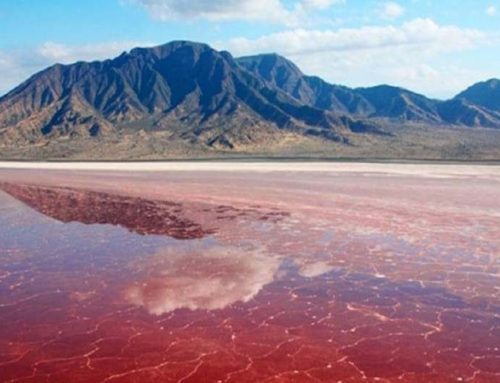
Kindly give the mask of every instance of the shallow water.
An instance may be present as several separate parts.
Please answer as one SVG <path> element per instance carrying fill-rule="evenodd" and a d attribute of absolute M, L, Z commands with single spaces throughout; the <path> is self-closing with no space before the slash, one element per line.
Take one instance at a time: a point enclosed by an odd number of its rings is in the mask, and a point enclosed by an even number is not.
<path fill-rule="evenodd" d="M 445 177 L 390 172 L 390 164 L 386 170 L 349 172 L 322 171 L 182 171 L 157 172 L 1 170 L 0 175 L 0 381 L 39 382 L 158 382 L 394 382 L 498 381 L 500 377 L 500 209 L 498 168 L 482 168 L 476 174 L 467 167 L 466 175 L 455 170 Z"/>

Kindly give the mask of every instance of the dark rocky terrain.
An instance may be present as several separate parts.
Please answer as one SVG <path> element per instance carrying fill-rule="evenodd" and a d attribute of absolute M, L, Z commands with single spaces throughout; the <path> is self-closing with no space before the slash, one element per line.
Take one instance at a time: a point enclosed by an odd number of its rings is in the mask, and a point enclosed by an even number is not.
<path fill-rule="evenodd" d="M 265 79 L 267 83 L 282 90 L 302 103 L 324 110 L 339 112 L 362 118 L 383 118 L 396 122 L 418 122 L 433 125 L 453 125 L 469 127 L 483 127 L 500 128 L 500 80 L 492 79 L 483 83 L 475 84 L 451 100 L 443 101 L 431 99 L 405 89 L 387 85 L 383 85 L 367 88 L 358 88 L 354 89 L 343 86 L 330 84 L 317 77 L 305 76 L 292 62 L 276 54 L 265 54 L 237 59 L 238 63 L 257 75 Z"/>
<path fill-rule="evenodd" d="M 317 77 L 306 76 L 289 60 L 274 54 L 268 54 L 234 59 L 228 52 L 219 52 L 204 44 L 178 41 L 151 48 L 136 48 L 113 59 L 67 65 L 56 64 L 36 74 L 0 99 L 0 157 L 6 159 L 149 159 L 233 156 L 308 156 L 381 158 L 500 159 L 500 93 L 499 80 L 492 80 L 474 85 L 450 100 L 444 101 L 434 100 L 404 89 L 385 85 L 356 89 L 330 84 Z"/>

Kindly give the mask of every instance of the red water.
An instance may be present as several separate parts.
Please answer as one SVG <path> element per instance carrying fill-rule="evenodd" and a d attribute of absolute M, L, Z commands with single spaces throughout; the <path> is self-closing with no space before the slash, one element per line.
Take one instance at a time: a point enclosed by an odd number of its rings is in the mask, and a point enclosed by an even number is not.
<path fill-rule="evenodd" d="M 0 381 L 6 382 L 500 382 L 500 198 L 500 180 L 493 176 L 436 178 L 383 174 L 209 172 L 133 174 L 119 173 L 3 171 L 0 175 L 0 297 Z"/>

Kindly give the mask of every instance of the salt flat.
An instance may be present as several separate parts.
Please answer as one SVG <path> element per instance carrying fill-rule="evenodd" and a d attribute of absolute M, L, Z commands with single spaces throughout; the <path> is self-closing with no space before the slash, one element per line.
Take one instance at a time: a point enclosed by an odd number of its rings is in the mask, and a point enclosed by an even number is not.
<path fill-rule="evenodd" d="M 465 163 L 461 164 L 451 163 L 417 163 L 413 164 L 405 163 L 381 163 L 359 162 L 245 162 L 241 161 L 229 162 L 210 161 L 196 162 L 181 161 L 169 162 L 4 162 L 0 161 L 0 169 L 80 170 L 107 171 L 132 171 L 136 172 L 175 171 L 210 171 L 225 172 L 229 171 L 262 172 L 281 172 L 285 171 L 302 172 L 331 172 L 380 173 L 421 176 L 443 177 L 466 176 L 473 176 L 500 177 L 500 165 L 494 165 Z"/>
<path fill-rule="evenodd" d="M 0 376 L 5 380 L 89 381 L 240 382 L 245 381 L 446 382 L 457 381 L 496 382 L 500 380 L 498 319 L 500 315 L 500 167 L 471 164 L 403 164 L 312 162 L 157 162 L 151 163 L 4 163 L 0 173 L 0 324 Z M 281 380 L 293 370 L 291 380 Z"/>

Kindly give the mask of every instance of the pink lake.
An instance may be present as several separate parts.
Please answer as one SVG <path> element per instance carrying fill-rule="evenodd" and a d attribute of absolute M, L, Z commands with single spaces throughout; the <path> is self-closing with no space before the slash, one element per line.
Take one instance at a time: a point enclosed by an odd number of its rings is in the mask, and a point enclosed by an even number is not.
<path fill-rule="evenodd" d="M 0 382 L 422 382 L 500 382 L 500 166 L 463 165 L 263 164 L 191 164 L 148 170 L 146 163 L 131 171 L 106 167 L 43 169 L 0 169 Z"/>

